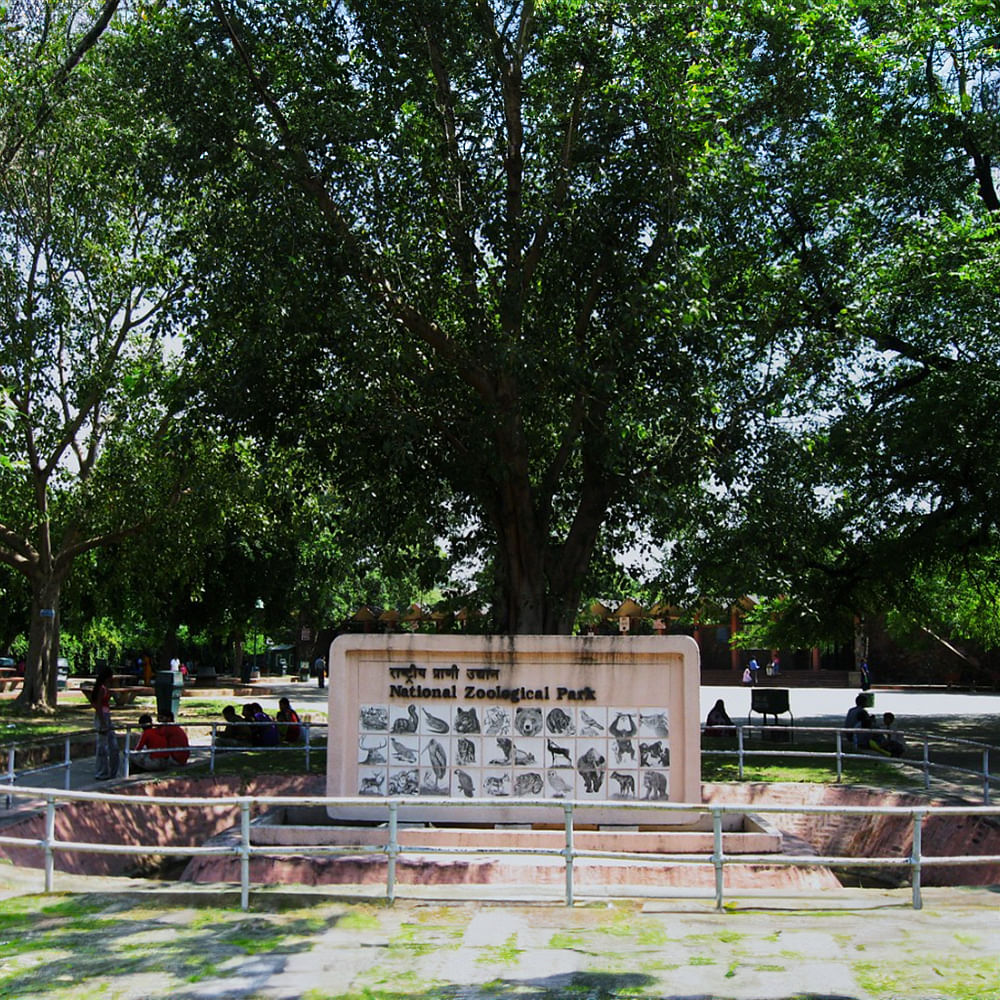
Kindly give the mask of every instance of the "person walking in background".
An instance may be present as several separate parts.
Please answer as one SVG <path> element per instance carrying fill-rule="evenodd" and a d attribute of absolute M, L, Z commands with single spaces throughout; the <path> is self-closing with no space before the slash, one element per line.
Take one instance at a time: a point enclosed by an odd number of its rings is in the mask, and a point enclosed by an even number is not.
<path fill-rule="evenodd" d="M 749 661 L 748 665 L 748 669 L 750 672 L 752 685 L 756 685 L 758 681 L 758 677 L 759 665 L 755 657 L 752 656 Z"/>
<path fill-rule="evenodd" d="M 862 690 L 865 691 L 869 690 L 871 686 L 871 678 L 870 669 L 867 660 L 862 660 L 859 667 L 860 677 L 860 685 Z"/>
<path fill-rule="evenodd" d="M 99 671 L 90 695 L 91 703 L 95 713 L 94 723 L 96 735 L 95 762 L 95 779 L 101 781 L 117 778 L 119 761 L 118 746 L 110 709 L 110 686 L 113 673 L 111 667 L 106 666 Z"/>

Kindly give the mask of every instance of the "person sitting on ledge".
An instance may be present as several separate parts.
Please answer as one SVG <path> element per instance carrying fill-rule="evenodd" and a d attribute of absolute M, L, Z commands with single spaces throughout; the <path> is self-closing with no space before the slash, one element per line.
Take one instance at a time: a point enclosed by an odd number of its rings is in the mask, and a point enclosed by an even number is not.
<path fill-rule="evenodd" d="M 870 714 L 865 711 L 857 729 L 856 742 L 859 749 L 866 750 L 887 756 L 891 755 L 889 750 L 882 745 L 874 729 L 874 720 Z"/>
<path fill-rule="evenodd" d="M 901 757 L 905 755 L 906 745 L 902 735 L 896 730 L 894 713 L 888 711 L 883 714 L 881 727 L 878 731 L 877 739 L 881 747 L 893 757 Z"/>
<path fill-rule="evenodd" d="M 160 716 L 161 727 L 165 736 L 166 744 L 171 750 L 171 758 L 174 763 L 181 765 L 186 764 L 190 756 L 188 735 L 175 721 L 172 712 Z"/>
<path fill-rule="evenodd" d="M 852 730 L 847 735 L 853 742 L 856 747 L 860 746 L 858 734 L 853 731 L 859 729 L 865 718 L 870 718 L 866 709 L 867 697 L 864 693 L 856 695 L 855 704 L 846 714 L 845 719 L 844 726 L 846 730 Z"/>
<path fill-rule="evenodd" d="M 164 770 L 171 764 L 171 756 L 169 752 L 165 752 L 167 748 L 166 736 L 162 728 L 153 726 L 152 717 L 148 714 L 141 714 L 138 720 L 142 732 L 130 760 L 130 766 L 134 769 L 152 772 Z"/>
<path fill-rule="evenodd" d="M 262 706 L 258 703 L 251 703 L 243 707 L 243 717 L 249 725 L 253 745 L 261 747 L 274 747 L 279 746 L 280 740 L 277 726 L 268 714 L 264 712 Z"/>
<path fill-rule="evenodd" d="M 713 737 L 731 737 L 736 735 L 736 730 L 726 710 L 722 699 L 718 699 L 707 715 L 705 735 Z"/>
<path fill-rule="evenodd" d="M 246 746 L 252 743 L 250 728 L 246 722 L 241 719 L 233 706 L 228 705 L 223 708 L 222 713 L 227 725 L 217 732 L 216 746 Z"/>
<path fill-rule="evenodd" d="M 288 697 L 282 697 L 279 701 L 279 709 L 276 715 L 276 719 L 283 743 L 297 744 L 301 742 L 301 733 L 300 718 L 295 710 L 291 706 Z"/>

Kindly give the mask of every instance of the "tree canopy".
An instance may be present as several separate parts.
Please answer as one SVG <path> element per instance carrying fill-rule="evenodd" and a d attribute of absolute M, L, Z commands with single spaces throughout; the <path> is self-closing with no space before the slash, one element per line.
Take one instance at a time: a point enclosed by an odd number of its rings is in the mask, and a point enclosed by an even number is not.
<path fill-rule="evenodd" d="M 977 0 L 909 4 L 762 0 L 732 9 L 681 2 L 356 0 L 179 0 L 169 3 L 88 5 L 82 19 L 53 4 L 24 4 L 8 18 L 1 64 L 13 98 L 0 119 L 1 232 L 11 264 L 3 270 L 2 425 L 17 447 L 1 447 L 5 562 L 26 570 L 46 548 L 72 555 L 133 533 L 200 468 L 200 514 L 180 515 L 172 545 L 200 539 L 211 558 L 160 592 L 225 594 L 236 621 L 263 591 L 250 567 L 273 566 L 274 608 L 323 607 L 326 574 L 379 563 L 406 579 L 437 583 L 448 560 L 474 574 L 498 632 L 564 632 L 628 550 L 662 553 L 664 570 L 647 584 L 664 596 L 761 597 L 779 602 L 798 629 L 833 630 L 888 602 L 917 618 L 937 607 L 948 574 L 983 602 L 954 601 L 952 622 L 996 607 L 986 587 L 997 552 L 996 395 L 998 31 L 990 9 Z M 139 477 L 135 470 L 173 456 L 186 473 Z M 239 526 L 247 519 L 266 527 L 255 540 Z M 282 486 L 261 496 L 259 473 Z"/>

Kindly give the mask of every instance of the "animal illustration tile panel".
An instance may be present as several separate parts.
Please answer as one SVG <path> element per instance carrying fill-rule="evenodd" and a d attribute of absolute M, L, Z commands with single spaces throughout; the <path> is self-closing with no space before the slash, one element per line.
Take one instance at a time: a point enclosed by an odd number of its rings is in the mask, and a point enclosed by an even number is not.
<path fill-rule="evenodd" d="M 532 705 L 467 705 L 432 702 L 360 706 L 357 736 L 358 794 L 376 796 L 445 796 L 468 799 L 506 797 L 593 800 L 666 800 L 669 796 L 670 748 L 667 708 L 638 706 L 543 707 Z"/>

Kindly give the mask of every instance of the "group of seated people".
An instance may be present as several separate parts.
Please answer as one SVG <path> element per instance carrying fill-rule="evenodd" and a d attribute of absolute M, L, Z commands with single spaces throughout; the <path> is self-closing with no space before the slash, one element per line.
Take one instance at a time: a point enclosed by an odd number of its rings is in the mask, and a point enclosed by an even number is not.
<path fill-rule="evenodd" d="M 267 714 L 259 703 L 249 703 L 243 706 L 241 715 L 233 706 L 226 706 L 222 713 L 227 725 L 216 733 L 216 745 L 224 747 L 275 747 L 283 744 L 299 744 L 302 740 L 301 720 L 286 696 L 279 699 L 279 708 L 274 718 Z"/>
<path fill-rule="evenodd" d="M 862 693 L 856 697 L 855 704 L 845 715 L 845 728 L 850 731 L 847 735 L 858 749 L 868 750 L 888 756 L 901 757 L 905 752 L 905 742 L 902 736 L 895 728 L 895 717 L 893 712 L 883 712 L 881 726 L 877 725 L 875 718 L 866 710 L 868 696 Z"/>
<path fill-rule="evenodd" d="M 156 726 L 150 714 L 140 714 L 138 721 L 142 731 L 130 759 L 130 767 L 135 770 L 160 771 L 174 765 L 183 765 L 187 763 L 190 753 L 188 736 L 182 727 L 177 724 L 172 713 L 159 715 Z"/>
<path fill-rule="evenodd" d="M 850 731 L 846 735 L 856 748 L 873 751 L 887 756 L 900 757 L 904 755 L 906 747 L 903 737 L 895 728 L 895 715 L 891 712 L 883 713 L 880 726 L 866 708 L 868 696 L 863 693 L 857 696 L 855 704 L 848 712 L 845 718 L 845 729 Z M 736 729 L 725 708 L 723 700 L 719 699 L 708 713 L 704 734 L 711 737 L 730 737 L 735 735 Z"/>

